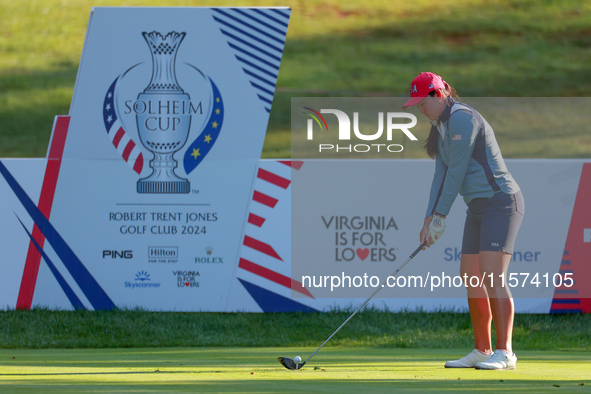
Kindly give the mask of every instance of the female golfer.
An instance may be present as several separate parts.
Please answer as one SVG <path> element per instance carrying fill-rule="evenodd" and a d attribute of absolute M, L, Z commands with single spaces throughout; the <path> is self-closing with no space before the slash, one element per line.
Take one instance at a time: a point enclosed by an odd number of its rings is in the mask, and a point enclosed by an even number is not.
<path fill-rule="evenodd" d="M 475 349 L 463 358 L 445 363 L 445 368 L 515 369 L 517 359 L 512 349 L 512 335 L 514 315 L 514 306 L 510 290 L 502 285 L 500 275 L 506 275 L 513 251 L 515 240 L 524 215 L 524 201 L 518 185 L 507 169 L 503 159 L 492 128 L 476 110 L 455 100 L 456 91 L 438 75 L 424 71 L 411 82 L 409 99 L 403 109 L 416 105 L 425 116 L 430 119 L 432 126 L 424 147 L 428 155 L 436 160 L 435 171 L 425 220 L 420 233 L 420 242 L 429 247 L 442 235 L 445 228 L 445 219 L 458 193 L 462 195 L 468 207 L 463 237 L 460 272 L 463 278 L 488 276 L 492 273 L 493 280 L 484 281 L 484 287 L 471 287 L 467 280 L 468 302 L 475 340 Z M 491 324 L 493 320 L 496 328 L 496 350 L 492 353 L 491 338 Z"/>

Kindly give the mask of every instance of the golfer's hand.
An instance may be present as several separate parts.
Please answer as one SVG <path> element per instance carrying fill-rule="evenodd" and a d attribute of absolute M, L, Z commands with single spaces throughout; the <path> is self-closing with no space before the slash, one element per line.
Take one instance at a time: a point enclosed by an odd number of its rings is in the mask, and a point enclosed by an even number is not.
<path fill-rule="evenodd" d="M 425 250 L 426 248 L 431 246 L 432 242 L 429 236 L 429 227 L 431 222 L 432 216 L 430 216 L 425 219 L 424 224 L 421 230 L 420 235 L 420 243 L 422 244 L 426 242 L 426 246 L 421 249 Z"/>
<path fill-rule="evenodd" d="M 435 214 L 434 214 L 431 221 L 429 225 L 429 229 L 428 236 L 431 240 L 432 244 L 435 244 L 437 239 L 441 237 L 444 232 L 446 227 L 445 222 L 445 217 Z"/>

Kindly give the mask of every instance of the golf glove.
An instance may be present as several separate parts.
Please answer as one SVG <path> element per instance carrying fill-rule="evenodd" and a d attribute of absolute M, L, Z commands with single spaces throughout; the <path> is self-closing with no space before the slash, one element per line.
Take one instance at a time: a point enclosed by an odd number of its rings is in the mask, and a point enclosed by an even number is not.
<path fill-rule="evenodd" d="M 429 226 L 429 235 L 431 238 L 433 244 L 435 244 L 437 239 L 441 237 L 446 228 L 445 221 L 445 217 L 441 216 L 437 214 L 434 214 L 431 222 Z"/>

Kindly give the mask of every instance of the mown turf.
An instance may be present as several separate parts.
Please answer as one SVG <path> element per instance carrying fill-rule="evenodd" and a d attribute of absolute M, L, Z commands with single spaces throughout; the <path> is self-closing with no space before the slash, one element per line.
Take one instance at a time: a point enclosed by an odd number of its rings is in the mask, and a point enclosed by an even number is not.
<path fill-rule="evenodd" d="M 300 371 L 290 371 L 283 368 L 275 359 L 282 354 L 293 357 L 296 353 L 305 357 L 315 349 L 307 347 L 286 349 L 280 348 L 203 348 L 79 350 L 0 350 L 0 389 L 3 393 L 30 392 L 100 392 L 118 393 L 139 392 L 270 392 L 289 393 L 302 392 L 351 393 L 453 391 L 468 392 L 497 391 L 528 393 L 563 392 L 589 392 L 591 388 L 591 354 L 587 352 L 522 351 L 518 356 L 518 369 L 513 371 L 487 371 L 443 369 L 444 362 L 470 350 L 465 348 L 442 350 L 420 349 L 333 348 L 323 349 Z"/>
<path fill-rule="evenodd" d="M 204 346 L 224 347 L 231 346 L 249 347 L 264 346 L 313 346 L 322 343 L 353 311 L 338 311 L 323 313 L 262 313 L 158 313 L 139 310 L 87 311 L 52 311 L 45 309 L 35 309 L 31 311 L 0 311 L 0 348 L 88 348 Z M 423 312 L 419 311 L 394 313 L 366 309 L 354 317 L 326 346 L 369 346 L 393 348 L 455 348 L 472 346 L 473 339 L 469 314 L 451 311 L 443 312 Z M 591 336 L 588 331 L 591 324 L 591 315 L 542 315 L 516 314 L 514 330 L 514 345 L 516 349 L 541 350 L 582 350 L 591 351 Z"/>

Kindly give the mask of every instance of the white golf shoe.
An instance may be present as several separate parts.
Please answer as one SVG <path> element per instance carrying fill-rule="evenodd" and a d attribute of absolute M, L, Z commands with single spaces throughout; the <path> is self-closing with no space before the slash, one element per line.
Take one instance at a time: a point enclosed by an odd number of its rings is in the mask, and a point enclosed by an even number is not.
<path fill-rule="evenodd" d="M 485 354 L 475 348 L 473 351 L 464 357 L 458 360 L 448 361 L 445 364 L 445 368 L 474 368 L 477 363 L 485 361 L 491 358 L 491 354 Z"/>
<path fill-rule="evenodd" d="M 489 359 L 485 361 L 476 363 L 475 368 L 482 370 L 512 370 L 516 368 L 516 364 L 517 358 L 515 354 L 510 354 L 503 350 L 497 349 Z"/>

